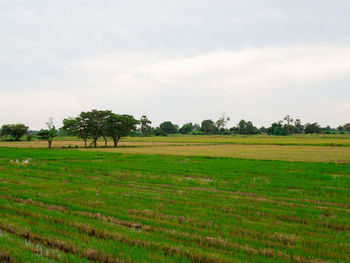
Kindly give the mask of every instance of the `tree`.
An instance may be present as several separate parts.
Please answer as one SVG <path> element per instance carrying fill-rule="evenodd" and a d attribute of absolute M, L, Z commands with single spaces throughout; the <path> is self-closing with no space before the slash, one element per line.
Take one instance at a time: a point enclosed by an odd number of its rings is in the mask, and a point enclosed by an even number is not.
<path fill-rule="evenodd" d="M 236 130 L 235 131 L 240 134 L 251 135 L 259 134 L 260 132 L 258 128 L 254 126 L 252 122 L 250 121 L 246 122 L 245 120 L 241 120 L 238 124 L 238 129 L 231 129 L 232 131 Z"/>
<path fill-rule="evenodd" d="M 301 123 L 300 119 L 296 119 L 294 123 L 294 125 L 296 129 L 296 133 L 300 134 L 304 132 L 304 127 Z"/>
<path fill-rule="evenodd" d="M 178 126 L 174 124 L 170 121 L 166 121 L 162 123 L 161 123 L 159 127 L 165 134 L 176 134 L 178 131 Z"/>
<path fill-rule="evenodd" d="M 150 125 L 152 122 L 148 119 L 146 115 L 143 115 L 140 120 L 141 126 L 141 131 L 143 136 L 150 136 L 152 132 L 152 127 Z"/>
<path fill-rule="evenodd" d="M 220 132 L 220 133 L 224 133 L 225 132 L 225 128 L 228 121 L 230 121 L 230 118 L 225 115 L 227 114 L 223 113 L 222 113 L 221 117 L 215 122 L 216 126 Z"/>
<path fill-rule="evenodd" d="M 68 133 L 68 135 L 75 136 L 79 137 L 79 138 L 83 139 L 85 148 L 87 147 L 87 141 L 90 135 L 89 133 L 89 129 L 87 125 L 79 115 L 78 117 L 74 118 L 68 118 L 63 120 L 63 127 L 60 129 Z"/>
<path fill-rule="evenodd" d="M 305 125 L 305 133 L 309 134 L 316 133 L 321 133 L 321 128 L 318 123 L 313 123 L 311 124 L 309 123 Z"/>
<path fill-rule="evenodd" d="M 82 121 L 86 126 L 88 130 L 88 132 L 93 141 L 94 146 L 96 149 L 97 145 L 97 141 L 100 136 L 103 136 L 105 140 L 105 146 L 107 143 L 106 131 L 104 129 L 105 125 L 104 125 L 106 118 L 113 112 L 109 111 L 104 111 L 95 109 L 88 112 L 81 112 L 79 116 L 82 120 Z"/>
<path fill-rule="evenodd" d="M 19 141 L 21 137 L 27 134 L 28 132 L 29 127 L 24 125 L 25 124 L 6 124 L 8 125 L 3 125 L 1 129 L 1 136 L 12 136 L 15 141 Z"/>
<path fill-rule="evenodd" d="M 48 129 L 42 129 L 37 133 L 37 137 L 42 140 L 47 140 L 48 142 L 48 146 L 49 150 L 51 148 L 53 139 L 57 136 L 57 131 L 54 125 L 53 124 L 53 118 L 51 117 L 46 123 Z"/>
<path fill-rule="evenodd" d="M 153 130 L 153 134 L 156 136 L 167 136 L 167 134 L 159 127 L 158 127 Z"/>
<path fill-rule="evenodd" d="M 346 132 L 350 133 L 350 123 L 348 123 L 344 125 L 343 128 Z"/>
<path fill-rule="evenodd" d="M 276 123 L 272 123 L 271 128 L 270 126 L 267 130 L 267 133 L 270 135 L 275 135 L 280 136 L 287 135 L 285 129 L 283 127 L 281 122 L 276 122 L 278 123 L 274 122 Z"/>
<path fill-rule="evenodd" d="M 182 134 L 188 134 L 192 132 L 194 130 L 194 126 L 193 126 L 192 122 L 188 123 L 187 123 L 182 126 L 179 131 Z"/>
<path fill-rule="evenodd" d="M 340 125 L 337 127 L 337 129 L 339 132 L 344 130 L 344 127 Z"/>
<path fill-rule="evenodd" d="M 294 132 L 295 128 L 292 124 L 294 120 L 289 116 L 291 115 L 288 115 L 284 117 L 283 121 L 287 122 L 286 123 L 284 126 L 284 128 L 286 132 L 286 134 L 292 134 Z"/>
<path fill-rule="evenodd" d="M 114 147 L 117 147 L 117 145 L 121 137 L 129 135 L 131 131 L 136 130 L 136 125 L 140 123 L 139 122 L 138 120 L 134 119 L 134 117 L 130 115 L 119 115 L 112 113 L 111 112 L 106 119 L 105 124 L 105 129 L 106 135 L 112 138 L 114 143 Z"/>
<path fill-rule="evenodd" d="M 216 128 L 215 124 L 212 120 L 208 119 L 209 120 L 203 120 L 201 124 L 201 129 L 203 132 L 204 133 L 208 134 L 212 134 L 216 133 L 217 126 Z"/>

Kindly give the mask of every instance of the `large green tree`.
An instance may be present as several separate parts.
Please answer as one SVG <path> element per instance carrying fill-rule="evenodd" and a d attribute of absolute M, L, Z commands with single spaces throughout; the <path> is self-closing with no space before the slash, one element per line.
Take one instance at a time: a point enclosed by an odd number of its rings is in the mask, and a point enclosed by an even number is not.
<path fill-rule="evenodd" d="M 216 133 L 217 128 L 213 120 L 207 119 L 209 120 L 203 120 L 201 124 L 201 130 L 204 132 L 202 133 L 208 134 L 212 134 Z"/>
<path fill-rule="evenodd" d="M 3 125 L 1 129 L 1 136 L 8 136 L 12 137 L 15 141 L 19 141 L 21 137 L 22 137 L 28 133 L 28 131 L 29 127 L 23 124 L 5 124 L 7 125 Z"/>
<path fill-rule="evenodd" d="M 79 115 L 78 117 L 74 118 L 67 118 L 63 120 L 63 127 L 61 128 L 62 130 L 67 132 L 68 134 L 72 136 L 76 136 L 82 139 L 83 139 L 85 148 L 87 147 L 87 141 L 89 138 L 90 137 L 89 128 L 87 125 Z"/>
<path fill-rule="evenodd" d="M 249 135 L 259 134 L 260 132 L 258 128 L 254 126 L 252 122 L 250 121 L 241 120 L 238 124 L 237 129 L 235 129 L 238 134 L 242 134 Z"/>
<path fill-rule="evenodd" d="M 192 132 L 194 128 L 193 123 L 191 122 L 189 123 L 187 123 L 182 126 L 179 131 L 182 134 L 188 134 Z"/>
<path fill-rule="evenodd" d="M 97 145 L 97 141 L 100 136 L 104 137 L 105 141 L 105 146 L 107 143 L 107 137 L 105 127 L 105 122 L 107 118 L 112 112 L 108 110 L 105 111 L 93 109 L 93 110 L 86 112 L 81 112 L 79 116 L 86 127 L 89 134 L 93 141 L 93 144 L 96 149 Z"/>
<path fill-rule="evenodd" d="M 166 121 L 162 123 L 161 123 L 159 127 L 165 134 L 176 134 L 178 131 L 178 126 L 174 124 L 170 121 Z"/>
<path fill-rule="evenodd" d="M 309 124 L 305 124 L 305 133 L 310 134 L 315 133 L 319 134 L 317 133 L 321 133 L 322 130 L 319 124 L 317 123 L 311 123 L 313 124 L 307 123 Z"/>
<path fill-rule="evenodd" d="M 104 130 L 106 135 L 112 138 L 114 143 L 114 147 L 117 147 L 117 145 L 121 137 L 127 136 L 129 135 L 131 131 L 136 130 L 136 125 L 140 122 L 133 117 L 134 116 L 124 114 L 122 115 L 112 113 L 106 118 Z"/>

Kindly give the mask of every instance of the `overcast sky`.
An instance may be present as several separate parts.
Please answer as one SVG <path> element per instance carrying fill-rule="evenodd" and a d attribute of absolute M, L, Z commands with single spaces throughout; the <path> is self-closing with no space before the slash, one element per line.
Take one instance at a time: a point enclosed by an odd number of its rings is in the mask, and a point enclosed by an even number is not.
<path fill-rule="evenodd" d="M 47 119 L 52 116 L 57 127 L 61 126 L 63 118 L 77 115 L 82 111 L 94 109 L 110 109 L 117 113 L 133 114 L 137 118 L 145 114 L 157 125 L 163 121 L 170 120 L 180 125 L 190 121 L 199 123 L 204 119 L 217 119 L 224 111 L 231 119 L 229 126 L 236 125 L 240 119 L 251 120 L 257 126 L 268 125 L 288 114 L 305 122 L 318 122 L 323 125 L 336 126 L 350 121 L 350 0 L 342 0 L 175 0 L 122 1 L 112 0 L 0 0 L 0 125 L 7 123 L 25 123 L 33 129 L 43 128 Z"/>

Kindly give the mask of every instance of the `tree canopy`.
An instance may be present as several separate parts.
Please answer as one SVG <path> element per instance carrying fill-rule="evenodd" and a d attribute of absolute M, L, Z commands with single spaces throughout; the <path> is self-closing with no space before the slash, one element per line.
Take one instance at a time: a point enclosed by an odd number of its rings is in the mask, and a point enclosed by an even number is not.
<path fill-rule="evenodd" d="M 23 124 L 6 124 L 1 127 L 1 136 L 8 136 L 12 137 L 15 141 L 19 141 L 24 135 L 28 134 L 28 131 L 29 127 Z"/>
<path fill-rule="evenodd" d="M 161 123 L 159 127 L 163 132 L 165 134 L 176 134 L 178 131 L 178 126 L 174 124 L 170 121 L 166 121 L 162 123 Z"/>
<path fill-rule="evenodd" d="M 53 139 L 57 136 L 57 131 L 53 123 L 53 118 L 48 118 L 50 119 L 46 122 L 47 128 L 48 129 L 41 129 L 36 135 L 39 139 L 48 141 L 48 148 L 50 148 L 52 147 L 52 143 Z"/>
<path fill-rule="evenodd" d="M 121 137 L 129 135 L 131 131 L 136 130 L 136 125 L 140 123 L 133 116 L 124 114 L 120 115 L 116 114 L 109 110 L 97 110 L 95 109 L 87 112 L 81 112 L 78 117 L 72 118 L 70 117 L 63 120 L 63 126 L 61 129 L 65 131 L 70 135 L 79 137 L 83 139 L 85 143 L 85 147 L 87 147 L 86 141 L 90 138 L 92 139 L 93 146 L 97 148 L 97 142 L 98 138 L 103 137 L 105 141 L 105 146 L 107 146 L 107 139 L 112 138 L 116 148 Z"/>

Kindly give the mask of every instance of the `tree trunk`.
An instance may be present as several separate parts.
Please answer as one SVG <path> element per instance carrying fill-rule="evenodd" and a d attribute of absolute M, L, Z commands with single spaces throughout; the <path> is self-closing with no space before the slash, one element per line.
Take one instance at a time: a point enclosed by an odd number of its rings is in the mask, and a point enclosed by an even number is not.
<path fill-rule="evenodd" d="M 114 143 L 114 147 L 117 147 L 117 145 L 120 139 L 120 136 L 119 136 L 115 138 L 113 138 Z"/>
<path fill-rule="evenodd" d="M 97 139 L 98 138 L 94 139 L 94 148 L 98 147 L 97 146 Z"/>
<path fill-rule="evenodd" d="M 51 149 L 52 141 L 49 140 L 48 143 L 48 148 Z"/>
<path fill-rule="evenodd" d="M 84 145 L 86 149 L 87 147 L 87 141 L 88 140 L 84 139 Z"/>
<path fill-rule="evenodd" d="M 105 147 L 107 147 L 107 139 L 104 135 L 103 137 L 105 141 Z"/>

